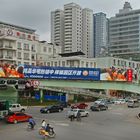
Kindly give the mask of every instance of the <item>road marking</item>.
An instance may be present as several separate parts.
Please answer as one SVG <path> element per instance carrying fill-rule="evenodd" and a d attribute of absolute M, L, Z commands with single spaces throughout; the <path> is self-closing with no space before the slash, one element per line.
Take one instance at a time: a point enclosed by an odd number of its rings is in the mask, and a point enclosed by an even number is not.
<path fill-rule="evenodd" d="M 124 115 L 122 113 L 114 112 L 112 112 L 112 114 L 119 115 Z"/>
<path fill-rule="evenodd" d="M 53 125 L 64 126 L 69 126 L 69 124 L 65 123 L 56 123 Z"/>

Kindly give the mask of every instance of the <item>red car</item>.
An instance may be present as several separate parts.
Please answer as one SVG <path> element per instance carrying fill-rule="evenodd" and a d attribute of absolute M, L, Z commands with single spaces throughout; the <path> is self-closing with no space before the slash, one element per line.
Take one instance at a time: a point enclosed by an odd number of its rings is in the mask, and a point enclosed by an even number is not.
<path fill-rule="evenodd" d="M 84 109 L 88 107 L 88 105 L 84 103 L 79 103 L 81 104 L 76 104 L 70 107 L 73 109 L 77 108 L 82 109 Z"/>
<path fill-rule="evenodd" d="M 18 112 L 11 112 L 6 116 L 5 117 L 6 121 L 10 123 L 12 123 L 23 122 L 28 121 L 29 118 L 33 118 L 32 117 L 31 115 L 24 114 L 26 113 Z"/>

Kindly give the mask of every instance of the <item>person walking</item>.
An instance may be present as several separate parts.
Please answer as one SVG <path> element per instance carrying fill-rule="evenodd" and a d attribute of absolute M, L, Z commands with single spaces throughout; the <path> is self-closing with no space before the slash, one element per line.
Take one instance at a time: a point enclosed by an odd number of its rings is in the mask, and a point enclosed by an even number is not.
<path fill-rule="evenodd" d="M 81 121 L 81 115 L 80 110 L 78 110 L 77 115 L 77 121 Z"/>

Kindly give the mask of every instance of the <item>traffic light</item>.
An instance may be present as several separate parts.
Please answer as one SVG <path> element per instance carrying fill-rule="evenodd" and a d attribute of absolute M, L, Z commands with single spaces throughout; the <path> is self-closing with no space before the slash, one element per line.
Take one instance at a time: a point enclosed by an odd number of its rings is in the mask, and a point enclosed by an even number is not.
<path fill-rule="evenodd" d="M 0 80 L 0 84 L 5 84 L 6 81 L 4 80 Z"/>
<path fill-rule="evenodd" d="M 7 80 L 7 84 L 16 84 L 17 82 L 17 80 Z"/>

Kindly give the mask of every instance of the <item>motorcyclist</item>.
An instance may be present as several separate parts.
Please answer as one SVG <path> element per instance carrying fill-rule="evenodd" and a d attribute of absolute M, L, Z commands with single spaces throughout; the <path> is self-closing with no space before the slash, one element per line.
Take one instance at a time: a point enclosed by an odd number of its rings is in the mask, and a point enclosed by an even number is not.
<path fill-rule="evenodd" d="M 42 120 L 41 127 L 45 130 L 47 125 L 45 120 Z"/>
<path fill-rule="evenodd" d="M 46 130 L 50 135 L 50 133 L 53 134 L 54 132 L 53 128 L 49 125 L 51 124 L 47 124 L 45 131 Z"/>
<path fill-rule="evenodd" d="M 33 118 L 29 118 L 29 120 L 28 121 L 31 126 L 31 129 L 34 129 L 34 127 L 36 124 L 34 119 Z"/>

